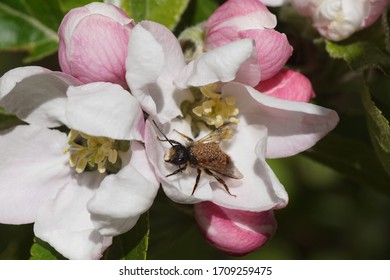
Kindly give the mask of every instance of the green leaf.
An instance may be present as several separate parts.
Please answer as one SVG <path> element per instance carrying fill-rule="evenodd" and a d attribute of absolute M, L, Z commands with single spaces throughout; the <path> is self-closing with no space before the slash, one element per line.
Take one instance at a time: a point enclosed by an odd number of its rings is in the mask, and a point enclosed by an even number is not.
<path fill-rule="evenodd" d="M 0 24 L 1 28 L 0 37 L 0 50 L 11 51 L 28 51 L 31 55 L 25 60 L 29 62 L 36 60 L 53 53 L 57 52 L 58 41 L 57 30 L 63 17 L 63 14 L 57 1 L 35 0 L 28 1 L 20 0 L 2 0 L 0 3 Z"/>
<path fill-rule="evenodd" d="M 125 10 L 127 14 L 137 22 L 139 22 L 142 20 L 149 20 L 154 21 L 160 23 L 164 25 L 171 30 L 175 30 L 174 29 L 180 20 L 182 15 L 188 6 L 189 0 L 118 0 L 107 0 L 104 2 L 111 3 L 115 3 L 119 2 L 121 8 Z"/>
<path fill-rule="evenodd" d="M 362 92 L 362 98 L 363 106 L 365 107 L 369 130 L 372 142 L 376 152 L 383 166 L 390 176 L 390 127 L 388 119 L 384 116 L 382 112 L 376 105 L 373 101 L 371 95 L 367 86 L 366 85 Z"/>
<path fill-rule="evenodd" d="M 194 6 L 191 12 L 193 13 L 193 20 L 192 24 L 194 24 L 199 23 L 208 19 L 213 12 L 217 9 L 219 5 L 216 0 L 194 0 L 196 1 L 192 1 Z"/>
<path fill-rule="evenodd" d="M 149 217 L 148 213 L 144 213 L 139 219 L 134 227 L 128 232 L 114 238 L 113 243 L 107 250 L 104 255 L 103 259 L 115 259 L 138 260 L 145 260 L 147 256 L 147 252 L 149 240 Z"/>
<path fill-rule="evenodd" d="M 379 161 L 372 147 L 364 142 L 352 138 L 348 138 L 331 132 L 311 149 L 305 152 L 305 155 L 325 164 L 341 173 L 346 175 L 364 185 L 369 186 L 385 194 L 390 195 L 390 187 L 389 182 L 390 178 Z"/>
<path fill-rule="evenodd" d="M 55 260 L 66 259 L 54 250 L 56 249 L 53 248 L 47 243 L 37 238 L 34 238 L 34 242 L 30 250 L 30 254 L 31 254 L 30 260 Z"/>
<path fill-rule="evenodd" d="M 361 41 L 345 44 L 340 44 L 328 41 L 326 41 L 326 49 L 329 54 L 332 58 L 338 59 L 342 59 L 347 62 L 350 67 L 354 70 L 363 70 L 372 67 L 378 68 L 383 71 L 386 75 L 390 75 L 390 56 L 379 48 L 373 45 L 368 42 Z"/>

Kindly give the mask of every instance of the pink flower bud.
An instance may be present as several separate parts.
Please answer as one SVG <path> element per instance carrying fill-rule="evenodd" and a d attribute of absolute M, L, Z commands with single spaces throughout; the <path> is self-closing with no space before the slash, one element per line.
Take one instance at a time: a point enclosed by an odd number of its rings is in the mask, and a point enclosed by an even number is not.
<path fill-rule="evenodd" d="M 312 17 L 314 27 L 318 30 L 321 35 L 330 40 L 338 41 L 348 37 L 357 31 L 367 27 L 376 21 L 389 3 L 389 0 L 316 0 L 290 0 L 295 10 L 302 15 Z"/>
<path fill-rule="evenodd" d="M 285 34 L 280 33 L 273 29 L 269 29 L 265 30 L 248 30 L 239 32 L 240 39 L 249 38 L 254 40 L 257 51 L 258 59 L 260 65 L 261 71 L 261 81 L 269 79 L 275 75 L 283 68 L 290 57 L 292 55 L 293 49 L 289 43 L 287 38 Z"/>
<path fill-rule="evenodd" d="M 266 7 L 260 0 L 246 0 L 242 1 L 236 0 L 229 0 L 219 7 L 211 16 L 205 24 L 206 33 L 205 44 L 207 49 L 212 49 L 237 40 L 248 38 L 253 39 L 255 42 L 259 64 L 261 69 L 261 80 L 268 79 L 280 71 L 283 67 L 292 53 L 292 49 L 285 35 L 278 32 L 273 29 L 276 25 L 276 18 Z"/>
<path fill-rule="evenodd" d="M 100 81 L 116 83 L 126 87 L 125 74 L 125 64 L 128 42 L 134 23 L 123 11 L 112 5 L 100 3 L 92 3 L 85 6 L 71 10 L 64 18 L 59 29 L 59 61 L 62 71 L 71 75 L 86 83 Z"/>
<path fill-rule="evenodd" d="M 270 95 L 282 99 L 301 102 L 309 102 L 311 98 L 315 98 L 315 95 L 310 82 L 308 78 L 298 72 L 291 70 L 284 69 L 271 78 L 267 80 L 260 82 L 258 86 L 255 87 L 257 90 L 265 94 Z"/>
<path fill-rule="evenodd" d="M 277 224 L 272 211 L 256 212 L 252 212 L 228 209 L 209 202 L 203 202 L 194 205 L 195 213 L 195 218 L 202 234 L 213 246 L 232 255 L 240 256 L 250 253 L 263 246 L 273 235 L 276 229 Z"/>

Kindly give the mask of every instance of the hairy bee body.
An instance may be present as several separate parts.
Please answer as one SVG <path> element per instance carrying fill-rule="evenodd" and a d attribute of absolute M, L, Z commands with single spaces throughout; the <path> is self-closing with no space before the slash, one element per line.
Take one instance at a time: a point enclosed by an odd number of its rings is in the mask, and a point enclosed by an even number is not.
<path fill-rule="evenodd" d="M 202 169 L 207 174 L 213 176 L 218 182 L 222 184 L 228 193 L 233 196 L 230 192 L 228 187 L 223 179 L 218 175 L 222 175 L 234 179 L 240 179 L 244 177 L 235 166 L 230 156 L 225 153 L 220 147 L 219 142 L 228 138 L 232 135 L 232 128 L 233 124 L 228 123 L 213 131 L 204 137 L 197 141 L 179 132 L 178 133 L 189 142 L 186 146 L 174 140 L 167 138 L 158 127 L 157 127 L 164 136 L 165 140 L 158 139 L 161 141 L 168 141 L 172 147 L 168 149 L 164 156 L 164 160 L 169 163 L 180 167 L 171 174 L 165 175 L 168 177 L 183 171 L 189 166 L 197 169 L 198 172 L 192 194 L 193 196 L 199 182 Z"/>

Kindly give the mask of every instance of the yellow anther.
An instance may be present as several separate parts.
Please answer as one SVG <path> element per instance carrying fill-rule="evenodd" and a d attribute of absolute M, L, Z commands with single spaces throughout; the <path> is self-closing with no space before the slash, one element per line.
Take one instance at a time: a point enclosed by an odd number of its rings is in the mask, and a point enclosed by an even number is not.
<path fill-rule="evenodd" d="M 71 130 L 68 136 L 69 142 L 68 141 L 69 146 L 65 151 L 70 153 L 69 160 L 70 167 L 74 167 L 78 173 L 84 172 L 88 165 L 90 168 L 97 169 L 101 173 L 106 172 L 107 164 L 116 164 L 119 158 L 118 151 L 120 144 L 112 139 L 104 137 L 96 137 L 92 136 L 72 130 Z"/>
<path fill-rule="evenodd" d="M 82 173 L 85 169 L 87 165 L 88 161 L 86 158 L 80 158 L 77 163 L 76 167 L 76 171 L 79 173 Z"/>
<path fill-rule="evenodd" d="M 228 121 L 231 122 L 238 123 L 238 119 L 234 117 L 239 114 L 239 110 L 235 105 L 236 101 L 235 97 L 230 96 L 222 98 L 220 93 L 216 92 L 217 86 L 216 84 L 213 84 L 200 88 L 204 98 L 202 104 L 193 108 L 193 113 L 197 116 L 205 120 L 208 125 L 214 125 L 215 127 L 219 127 Z"/>
<path fill-rule="evenodd" d="M 112 163 L 115 163 L 117 160 L 118 154 L 117 150 L 111 149 L 110 150 L 108 153 L 108 161 Z"/>

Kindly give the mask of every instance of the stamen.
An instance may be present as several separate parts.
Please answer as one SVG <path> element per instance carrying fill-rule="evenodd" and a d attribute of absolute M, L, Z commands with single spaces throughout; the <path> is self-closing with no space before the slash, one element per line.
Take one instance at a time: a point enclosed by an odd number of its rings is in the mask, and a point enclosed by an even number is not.
<path fill-rule="evenodd" d="M 119 171 L 118 167 L 121 161 L 118 151 L 127 151 L 129 147 L 129 144 L 125 144 L 120 141 L 104 137 L 99 137 L 91 136 L 71 129 L 68 136 L 69 142 L 68 140 L 69 147 L 64 151 L 70 153 L 69 160 L 70 167 L 74 167 L 79 174 L 87 169 L 97 170 L 101 173 L 105 173 L 110 164 L 109 170 Z"/>
<path fill-rule="evenodd" d="M 222 98 L 220 93 L 216 92 L 217 86 L 216 84 L 212 84 L 207 86 L 201 87 L 200 89 L 204 97 L 202 104 L 193 108 L 192 112 L 197 116 L 203 119 L 209 125 L 214 125 L 216 128 L 222 126 L 225 122 L 229 122 L 238 123 L 239 121 L 236 117 L 239 113 L 239 109 L 235 105 L 236 101 L 235 97 L 227 96 L 229 97 Z"/>

